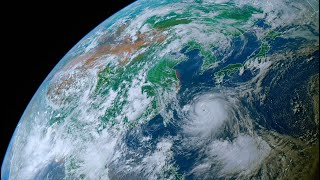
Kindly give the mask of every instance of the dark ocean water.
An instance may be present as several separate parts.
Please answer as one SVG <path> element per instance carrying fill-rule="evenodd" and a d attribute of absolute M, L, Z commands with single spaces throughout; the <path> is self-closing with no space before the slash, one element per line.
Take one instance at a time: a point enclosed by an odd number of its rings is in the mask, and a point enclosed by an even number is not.
<path fill-rule="evenodd" d="M 308 92 L 309 83 L 311 77 L 319 73 L 319 50 L 307 58 L 300 58 L 292 59 L 290 64 L 285 64 L 290 67 L 283 69 L 272 69 L 268 74 L 263 81 L 263 85 L 265 88 L 262 93 L 266 95 L 266 99 L 262 105 L 259 101 L 255 102 L 255 109 L 264 117 L 259 119 L 261 124 L 267 128 L 275 130 L 280 133 L 290 135 L 294 137 L 299 137 L 310 133 L 312 134 L 316 132 L 317 127 L 314 121 L 314 115 L 311 98 Z M 301 106 L 298 113 L 294 113 L 293 109 L 294 103 L 299 103 Z M 305 59 L 312 58 L 315 60 L 308 61 Z"/>

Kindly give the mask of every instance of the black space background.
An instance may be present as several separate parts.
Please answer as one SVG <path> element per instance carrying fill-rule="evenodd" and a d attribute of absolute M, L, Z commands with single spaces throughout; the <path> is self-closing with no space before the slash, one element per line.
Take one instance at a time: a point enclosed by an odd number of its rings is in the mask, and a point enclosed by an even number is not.
<path fill-rule="evenodd" d="M 1 159 L 1 163 L 15 128 L 20 118 L 32 97 L 38 88 L 49 73 L 64 55 L 82 38 L 94 28 L 114 13 L 133 2 L 133 0 L 110 0 L 100 3 L 91 1 L 81 4 L 81 1 L 68 4 L 62 2 L 50 1 L 41 2 L 36 3 L 11 1 L 9 4 L 2 4 L 0 8 L 1 12 L 0 27 L 1 31 L 0 38 L 1 46 L 0 51 L 1 83 L 1 111 L 3 111 L 0 115 Z"/>

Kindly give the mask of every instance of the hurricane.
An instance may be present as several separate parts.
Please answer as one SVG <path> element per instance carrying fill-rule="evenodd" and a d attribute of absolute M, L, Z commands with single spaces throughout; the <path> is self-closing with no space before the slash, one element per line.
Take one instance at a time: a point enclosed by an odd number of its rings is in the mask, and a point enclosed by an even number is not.
<path fill-rule="evenodd" d="M 55 67 L 41 85 L 26 109 L 13 135 L 1 168 L 1 179 L 219 179 L 310 179 L 315 178 L 319 167 L 319 7 L 319 0 L 277 0 L 257 1 L 235 0 L 160 0 L 138 0 L 115 14 L 100 24 L 74 46 Z"/>

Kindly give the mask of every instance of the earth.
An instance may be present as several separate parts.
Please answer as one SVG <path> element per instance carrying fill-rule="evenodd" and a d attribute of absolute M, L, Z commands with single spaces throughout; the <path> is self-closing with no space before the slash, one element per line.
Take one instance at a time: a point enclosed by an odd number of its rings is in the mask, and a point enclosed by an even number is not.
<path fill-rule="evenodd" d="M 139 0 L 128 6 L 103 22 L 75 45 L 56 66 L 44 81 L 28 105 L 13 135 L 1 168 L 1 179 L 268 179 L 316 179 L 319 167 L 319 0 L 281 0 L 256 1 L 246 0 L 183 0 Z"/>

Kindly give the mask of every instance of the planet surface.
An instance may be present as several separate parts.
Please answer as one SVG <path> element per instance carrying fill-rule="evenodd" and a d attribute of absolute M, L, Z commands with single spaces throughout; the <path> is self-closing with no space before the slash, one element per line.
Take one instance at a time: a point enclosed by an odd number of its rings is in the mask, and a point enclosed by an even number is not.
<path fill-rule="evenodd" d="M 267 179 L 313 179 L 318 172 L 319 163 L 319 0 L 273 0 L 263 1 L 241 0 L 171 0 L 139 0 L 118 12 L 99 25 L 75 45 L 56 66 L 44 81 L 28 105 L 13 135 L 1 168 L 1 179 Z"/>

